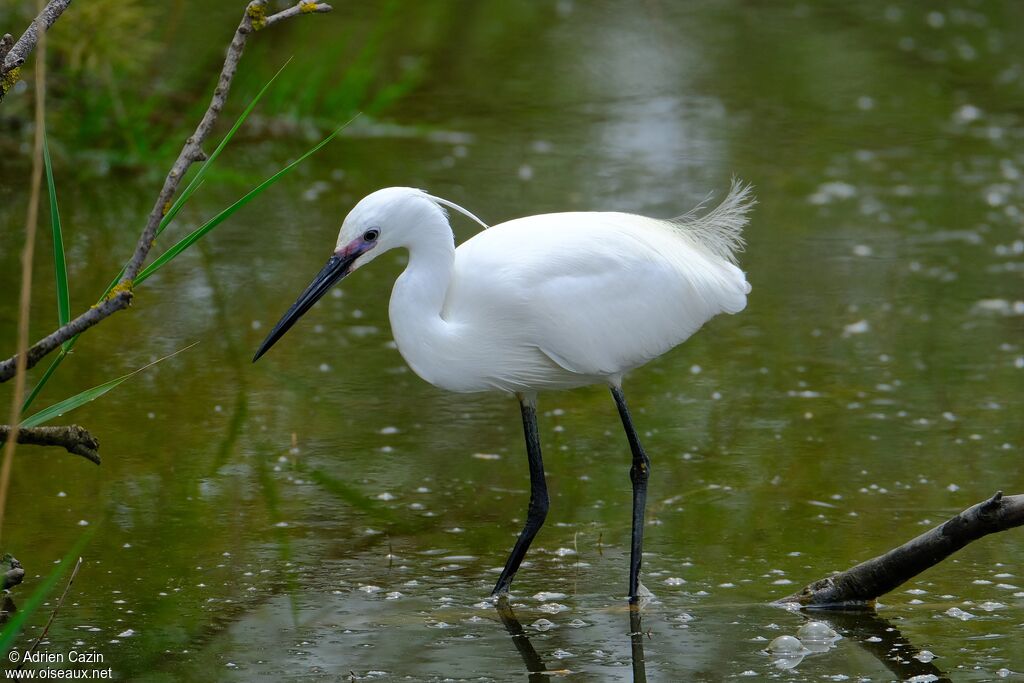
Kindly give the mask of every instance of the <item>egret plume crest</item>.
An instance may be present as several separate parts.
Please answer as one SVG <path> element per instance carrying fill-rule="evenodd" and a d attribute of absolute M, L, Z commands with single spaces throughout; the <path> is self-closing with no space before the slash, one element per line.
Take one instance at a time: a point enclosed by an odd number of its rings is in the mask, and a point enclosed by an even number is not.
<path fill-rule="evenodd" d="M 448 200 L 432 195 L 428 193 L 424 193 L 427 197 L 440 205 L 453 209 L 469 218 L 486 229 L 490 227 L 487 224 L 471 212 L 457 204 Z"/>

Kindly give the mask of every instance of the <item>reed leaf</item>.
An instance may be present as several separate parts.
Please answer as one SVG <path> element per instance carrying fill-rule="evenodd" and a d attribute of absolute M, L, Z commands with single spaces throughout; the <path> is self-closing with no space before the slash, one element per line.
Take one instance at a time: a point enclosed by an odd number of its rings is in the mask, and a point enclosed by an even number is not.
<path fill-rule="evenodd" d="M 66 357 L 76 341 L 77 337 L 73 337 L 66 345 L 62 345 L 61 349 L 23 402 L 22 407 L 22 415 L 26 412 L 50 378 Z"/>
<path fill-rule="evenodd" d="M 152 366 L 196 345 L 194 343 L 186 347 L 146 365 L 132 372 L 86 390 L 53 405 L 35 414 L 21 422 L 20 426 L 25 428 L 38 426 L 94 400 L 100 397 L 129 379 Z"/>
<path fill-rule="evenodd" d="M 70 307 L 68 278 L 62 231 L 52 167 L 47 138 L 44 131 L 43 141 L 44 163 L 48 189 L 53 245 L 58 315 L 58 326 L 62 326 L 70 322 Z M 62 347 L 66 348 L 70 342 L 65 341 Z"/>
<path fill-rule="evenodd" d="M 143 270 L 135 279 L 136 286 L 142 283 L 153 274 L 236 212 L 290 171 L 329 142 L 351 123 L 353 119 L 338 128 L 311 149 L 255 187 L 246 194 L 168 249 Z"/>
<path fill-rule="evenodd" d="M 232 138 L 266 92 L 291 61 L 290 57 L 285 63 L 264 85 L 250 102 L 215 149 L 201 166 L 198 172 L 176 199 L 161 220 L 156 231 L 157 236 L 170 224 L 192 195 L 202 184 L 213 163 Z M 54 248 L 57 273 L 58 309 L 60 327 L 70 321 L 70 307 L 68 295 L 67 277 L 62 240 L 57 238 L 60 234 L 60 226 L 49 154 L 44 136 L 44 156 L 50 193 L 51 213 L 54 223 Z M 60 352 L 50 365 L 23 402 L 22 412 L 27 410 L 73 348 L 80 336 L 76 335 L 62 344 Z M 121 280 L 126 269 L 123 265 L 119 272 L 106 288 L 97 303 L 101 303 Z"/>
<path fill-rule="evenodd" d="M 174 218 L 191 196 L 200 186 L 213 163 L 223 150 L 249 115 L 268 89 L 288 65 L 292 59 L 290 57 L 260 90 L 243 111 L 234 124 L 215 149 L 202 165 L 197 173 L 181 193 L 161 220 L 156 233 L 158 235 L 172 222 Z"/>

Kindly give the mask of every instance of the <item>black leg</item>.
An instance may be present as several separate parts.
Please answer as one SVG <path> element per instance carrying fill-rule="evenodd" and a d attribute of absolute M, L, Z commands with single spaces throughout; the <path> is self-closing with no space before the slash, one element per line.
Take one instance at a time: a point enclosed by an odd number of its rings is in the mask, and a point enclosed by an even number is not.
<path fill-rule="evenodd" d="M 650 461 L 639 441 L 621 388 L 612 385 L 611 391 L 615 400 L 622 423 L 627 436 L 632 454 L 632 463 L 630 474 L 633 490 L 632 531 L 630 560 L 629 593 L 630 602 L 636 602 L 638 595 L 639 574 L 642 561 L 642 551 L 644 527 L 644 520 L 647 486 L 650 470 Z"/>
<path fill-rule="evenodd" d="M 536 415 L 535 399 L 519 396 L 526 442 L 531 484 L 531 491 L 526 523 L 518 538 L 493 591 L 492 595 L 507 594 L 511 583 L 524 558 L 529 547 L 545 520 L 549 506 Z"/>

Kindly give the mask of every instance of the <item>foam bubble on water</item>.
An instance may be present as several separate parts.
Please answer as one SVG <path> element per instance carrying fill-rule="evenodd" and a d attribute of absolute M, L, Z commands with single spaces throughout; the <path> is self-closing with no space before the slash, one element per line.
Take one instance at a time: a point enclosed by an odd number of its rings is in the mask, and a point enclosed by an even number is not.
<path fill-rule="evenodd" d="M 791 635 L 781 635 L 772 640 L 768 647 L 769 651 L 774 654 L 788 657 L 801 656 L 804 650 L 803 645 L 799 639 Z"/>
<path fill-rule="evenodd" d="M 954 114 L 954 119 L 957 123 L 964 124 L 973 122 L 979 119 L 983 114 L 981 109 L 971 104 L 963 104 Z"/>
<path fill-rule="evenodd" d="M 1001 609 L 1005 609 L 1007 606 L 1003 603 L 995 601 L 985 601 L 978 605 L 978 608 L 984 611 L 990 612 L 995 611 Z"/>
<path fill-rule="evenodd" d="M 821 184 L 814 193 L 808 197 L 808 202 L 812 204 L 821 205 L 837 200 L 850 199 L 857 194 L 856 186 L 840 181 L 834 181 Z"/>
<path fill-rule="evenodd" d="M 502 457 L 498 454 L 486 453 L 473 453 L 471 457 L 482 460 L 498 460 Z"/>
<path fill-rule="evenodd" d="M 544 603 L 537 607 L 538 611 L 549 614 L 555 614 L 569 610 L 570 608 L 563 604 L 555 602 L 551 602 L 547 603 Z"/>
<path fill-rule="evenodd" d="M 567 597 L 566 593 L 554 592 L 547 592 L 543 591 L 535 594 L 532 597 L 537 600 L 543 602 L 562 599 Z"/>
<path fill-rule="evenodd" d="M 823 622 L 809 622 L 802 626 L 797 631 L 797 636 L 802 641 L 810 640 L 819 642 L 836 640 L 840 635 Z"/>
<path fill-rule="evenodd" d="M 866 333 L 870 331 L 870 323 L 866 320 L 861 320 L 844 326 L 842 336 L 845 337 Z"/>
<path fill-rule="evenodd" d="M 442 621 L 437 621 L 431 620 L 426 623 L 428 628 L 441 629 L 448 629 L 453 627 L 452 625 L 446 622 Z"/>
<path fill-rule="evenodd" d="M 945 614 L 951 617 L 965 621 L 975 618 L 976 615 L 956 607 L 952 607 L 945 611 Z"/>
<path fill-rule="evenodd" d="M 531 626 L 535 629 L 542 632 L 549 630 L 556 627 L 554 623 L 545 618 L 541 618 L 532 623 Z"/>

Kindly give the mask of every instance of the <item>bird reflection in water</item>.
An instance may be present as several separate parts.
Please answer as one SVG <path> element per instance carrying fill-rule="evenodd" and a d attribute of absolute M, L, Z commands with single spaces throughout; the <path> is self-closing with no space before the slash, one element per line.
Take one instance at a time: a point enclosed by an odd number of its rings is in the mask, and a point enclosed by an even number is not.
<path fill-rule="evenodd" d="M 816 612 L 813 619 L 824 621 L 848 640 L 873 656 L 898 680 L 929 680 L 939 682 L 950 682 L 949 676 L 931 661 L 924 651 L 908 640 L 892 622 L 872 610 L 835 611 L 824 614 Z M 507 598 L 502 596 L 495 605 L 499 617 L 527 669 L 529 682 L 549 681 L 553 676 L 574 673 L 566 669 L 548 669 L 513 610 Z M 643 629 L 641 612 L 638 606 L 630 605 L 628 611 L 633 683 L 647 683 L 644 641 L 651 635 Z M 800 665 L 798 660 L 790 669 Z"/>
<path fill-rule="evenodd" d="M 506 596 L 501 596 L 495 604 L 496 610 L 503 625 L 510 636 L 528 672 L 528 679 L 531 683 L 549 681 L 552 675 L 562 675 L 572 673 L 568 670 L 549 670 L 529 639 L 528 635 L 514 613 Z M 644 653 L 644 638 L 647 637 L 643 631 L 639 606 L 629 605 L 629 629 L 634 683 L 647 683 Z"/>

